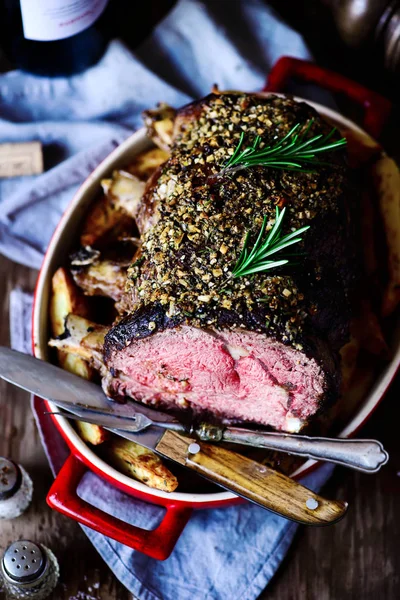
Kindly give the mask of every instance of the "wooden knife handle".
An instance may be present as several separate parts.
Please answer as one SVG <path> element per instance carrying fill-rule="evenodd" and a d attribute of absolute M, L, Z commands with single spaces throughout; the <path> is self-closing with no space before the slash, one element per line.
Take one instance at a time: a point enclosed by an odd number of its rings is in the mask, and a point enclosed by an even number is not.
<path fill-rule="evenodd" d="M 314 525 L 326 525 L 334 523 L 343 517 L 347 509 L 347 503 L 342 501 L 332 501 L 321 497 L 290 478 L 264 465 L 217 445 L 207 444 L 181 435 L 172 431 L 166 431 L 155 448 L 157 452 L 193 470 L 229 490 L 259 505 L 280 515 L 303 524 Z"/>

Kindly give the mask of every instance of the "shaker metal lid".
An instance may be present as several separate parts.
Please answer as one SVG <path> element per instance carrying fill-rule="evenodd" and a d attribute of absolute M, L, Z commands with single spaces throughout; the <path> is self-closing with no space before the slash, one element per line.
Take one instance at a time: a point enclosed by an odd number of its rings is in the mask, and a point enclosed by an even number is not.
<path fill-rule="evenodd" d="M 47 561 L 46 555 L 40 546 L 28 540 L 20 540 L 11 544 L 5 551 L 2 561 L 3 572 L 11 581 L 22 583 L 27 583 L 38 579 L 43 573 L 46 567 Z"/>
<path fill-rule="evenodd" d="M 0 457 L 0 501 L 5 500 L 12 496 L 19 488 L 21 484 L 22 478 L 21 471 L 16 463 L 4 457 Z"/>

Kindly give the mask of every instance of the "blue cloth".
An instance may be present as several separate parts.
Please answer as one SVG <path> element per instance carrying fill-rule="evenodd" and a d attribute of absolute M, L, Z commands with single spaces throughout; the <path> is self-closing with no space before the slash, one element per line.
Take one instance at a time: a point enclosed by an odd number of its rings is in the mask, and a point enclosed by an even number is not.
<path fill-rule="evenodd" d="M 295 523 L 268 512 L 258 506 L 247 504 L 211 510 L 199 510 L 194 512 L 170 557 L 162 562 L 149 558 L 89 529 L 84 528 L 86 533 L 119 580 L 140 600 L 253 600 L 257 598 L 275 573 L 289 548 L 298 527 Z M 153 529 L 160 520 L 162 509 L 154 507 L 151 511 L 148 505 L 129 499 L 91 473 L 86 473 L 78 489 L 79 495 L 96 506 L 131 524 Z M 317 492 L 332 472 L 332 465 L 326 464 L 316 472 L 304 478 L 302 483 Z"/>
<path fill-rule="evenodd" d="M 97 163 L 141 124 L 140 111 L 162 101 L 177 106 L 208 93 L 215 82 L 222 89 L 260 90 L 271 66 L 282 54 L 310 58 L 309 52 L 301 37 L 280 20 L 261 0 L 229 0 L 211 1 L 181 0 L 145 43 L 133 54 L 117 41 L 113 42 L 99 64 L 86 72 L 70 78 L 46 79 L 15 71 L 0 76 L 0 142 L 41 140 L 44 147 L 46 170 L 44 174 L 33 177 L 0 180 L 0 251 L 15 261 L 38 268 L 50 237 L 68 201 Z M 140 600 L 254 600 L 264 588 L 280 564 L 294 536 L 296 525 L 250 504 L 215 510 L 195 511 L 170 558 L 164 562 L 155 561 L 91 530 L 86 533 L 120 581 Z M 80 483 L 79 492 L 85 499 L 122 519 L 145 528 L 151 528 L 160 518 L 160 509 L 127 497 L 89 472 Z M 332 470 L 329 466 L 306 478 L 305 483 L 314 490 L 319 489 Z M 16 293 L 12 327 L 23 314 Z M 49 440 L 42 431 L 45 447 Z"/>

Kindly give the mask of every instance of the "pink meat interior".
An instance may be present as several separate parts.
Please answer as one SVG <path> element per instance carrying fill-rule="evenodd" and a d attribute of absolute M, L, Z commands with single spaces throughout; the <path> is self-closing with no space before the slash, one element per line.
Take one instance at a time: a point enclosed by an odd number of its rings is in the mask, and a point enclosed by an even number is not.
<path fill-rule="evenodd" d="M 191 407 L 195 411 L 209 411 L 221 418 L 240 422 L 245 421 L 271 426 L 279 430 L 298 432 L 309 417 L 317 411 L 324 389 L 324 374 L 314 359 L 307 358 L 304 354 L 264 335 L 247 331 L 226 331 L 218 332 L 183 326 L 156 334 L 145 339 L 135 340 L 123 350 L 115 351 L 109 361 L 108 366 L 114 369 L 115 377 L 112 382 L 113 394 L 126 395 L 146 403 L 167 406 Z"/>

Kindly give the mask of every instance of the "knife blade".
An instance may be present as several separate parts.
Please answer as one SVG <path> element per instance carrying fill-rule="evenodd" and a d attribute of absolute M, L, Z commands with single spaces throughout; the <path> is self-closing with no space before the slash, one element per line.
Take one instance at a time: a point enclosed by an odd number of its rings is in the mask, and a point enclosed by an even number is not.
<path fill-rule="evenodd" d="M 166 414 L 141 405 L 138 412 L 133 402 L 122 404 L 115 402 L 107 397 L 100 386 L 79 377 L 61 368 L 36 358 L 5 347 L 0 347 L 0 377 L 5 380 L 39 397 L 50 401 L 62 408 L 84 418 L 85 413 L 89 416 L 94 414 L 114 416 L 132 420 L 132 427 L 137 431 L 154 424 L 183 432 L 188 429 L 172 416 Z"/>
<path fill-rule="evenodd" d="M 348 506 L 346 502 L 325 499 L 286 476 L 264 465 L 217 445 L 211 445 L 162 427 L 151 425 L 142 431 L 134 433 L 107 427 L 111 431 L 129 440 L 153 450 L 162 457 L 170 459 L 244 498 L 284 517 L 307 525 L 327 525 L 338 521 L 345 515 Z M 118 411 L 128 405 L 118 405 L 110 407 L 109 402 L 99 387 L 48 363 L 6 348 L 0 348 L 0 376 L 26 390 L 54 402 L 54 404 L 72 402 L 75 394 L 75 405 L 70 409 L 74 414 L 85 415 L 92 408 L 101 407 L 109 412 L 110 417 L 113 413 L 111 409 Z"/>

